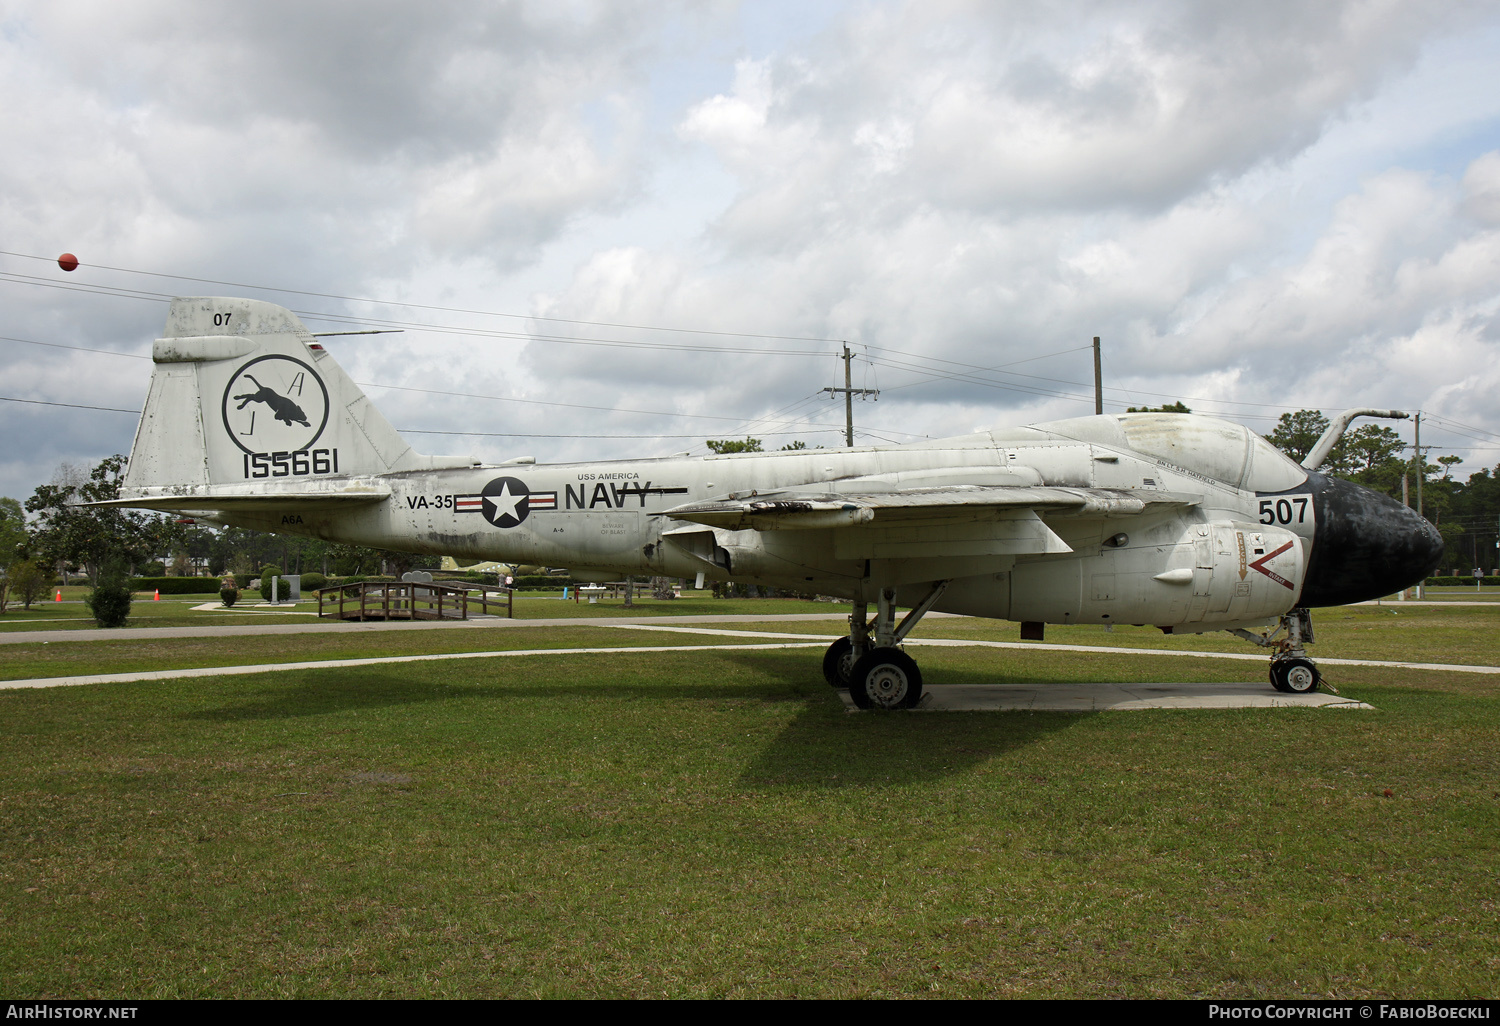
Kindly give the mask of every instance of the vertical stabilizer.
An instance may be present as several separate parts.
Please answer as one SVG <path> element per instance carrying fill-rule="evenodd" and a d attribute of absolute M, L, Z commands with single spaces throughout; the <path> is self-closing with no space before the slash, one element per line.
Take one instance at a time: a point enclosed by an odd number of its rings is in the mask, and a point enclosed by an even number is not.
<path fill-rule="evenodd" d="M 471 465 L 470 459 L 426 456 L 415 452 L 291 312 L 271 303 L 245 299 L 180 297 L 171 304 L 164 335 L 153 347 L 154 373 L 121 491 L 125 497 L 178 496 L 276 485 L 309 484 L 319 480 Z"/>

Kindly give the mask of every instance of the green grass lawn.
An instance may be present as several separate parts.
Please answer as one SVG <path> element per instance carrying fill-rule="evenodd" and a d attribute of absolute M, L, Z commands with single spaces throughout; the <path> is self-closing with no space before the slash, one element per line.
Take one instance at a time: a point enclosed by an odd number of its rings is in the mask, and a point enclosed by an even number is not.
<path fill-rule="evenodd" d="M 472 628 L 178 639 L 150 638 L 58 643 L 33 642 L 0 646 L 0 680 L 246 664 L 541 648 L 608 647 L 734 643 L 720 636 L 597 628 L 584 625 L 566 627 L 482 626 Z M 1482 665 L 1500 665 L 1500 644 L 1494 640 L 1495 612 L 1482 608 L 1356 606 L 1315 612 L 1317 644 L 1310 649 L 1314 657 L 1366 658 L 1382 660 Z M 1116 627 L 1112 632 L 1095 625 L 1047 628 L 1047 643 L 1177 651 L 1202 651 L 1257 654 L 1256 647 L 1222 632 L 1170 637 L 1152 628 Z M 933 617 L 923 620 L 911 638 L 1019 642 L 1019 627 L 1013 623 L 966 618 Z M 831 638 L 843 629 L 840 620 L 724 624 L 735 630 Z M 770 610 L 842 613 L 842 607 L 780 600 L 708 601 L 725 615 Z M 1243 681 L 1263 678 L 1263 667 L 1246 662 L 1224 666 Z M 1010 652 L 990 651 L 977 657 L 1002 668 L 1014 659 Z M 137 624 L 181 625 L 223 622 L 165 617 Z M 233 623 L 316 623 L 311 617 L 295 619 L 252 619 Z M 1349 668 L 1327 666 L 1324 674 L 1336 684 L 1348 674 Z M 804 654 L 811 676 L 820 673 L 817 653 Z M 933 649 L 918 649 L 917 656 L 926 667 Z M 927 673 L 930 683 L 944 681 Z"/>
<path fill-rule="evenodd" d="M 1339 667 L 1339 688 L 1377 711 L 1264 710 L 850 715 L 820 677 L 816 650 L 519 657 L 0 693 L 0 977 L 13 997 L 996 996 L 1075 997 L 1493 996 L 1500 973 L 1500 759 L 1500 682 L 1477 674 Z M 584 627 L 77 643 L 0 648 L 9 675 L 13 656 L 71 673 L 76 665 L 206 665 L 441 649 L 695 643 L 693 636 Z M 1210 659 L 927 647 L 916 650 L 929 681 L 1259 680 L 1260 666 Z M 1449 648 L 1447 661 L 1500 662 L 1486 610 L 1425 608 L 1419 621 L 1365 606 L 1318 614 L 1319 654 L 1382 658 L 1390 648 Z M 1013 625 L 935 618 L 919 629 L 929 636 L 1013 637 Z M 1143 645 L 1152 635 L 1074 627 L 1047 640 Z M 1214 637 L 1156 638 L 1177 648 L 1207 649 Z"/>
<path fill-rule="evenodd" d="M 725 615 L 731 613 L 827 613 L 847 616 L 848 604 L 785 599 L 714 599 L 709 592 L 688 592 L 682 599 L 664 600 L 636 598 L 632 607 L 625 606 L 623 599 L 604 598 L 595 603 L 562 598 L 561 592 L 517 592 L 513 605 L 516 619 L 589 618 L 635 616 Z M 243 598 L 231 609 L 222 608 L 214 596 L 173 596 L 154 601 L 150 593 L 136 593 L 127 627 L 163 627 L 306 622 L 314 617 L 299 615 L 318 612 L 317 602 L 310 600 L 274 609 Z M 81 599 L 86 590 L 78 587 L 79 598 L 69 599 L 65 590 L 63 603 L 35 603 L 29 611 L 13 605 L 0 617 L 0 636 L 14 630 L 91 630 L 97 627 Z M 213 609 L 199 610 L 192 607 L 214 603 Z"/>

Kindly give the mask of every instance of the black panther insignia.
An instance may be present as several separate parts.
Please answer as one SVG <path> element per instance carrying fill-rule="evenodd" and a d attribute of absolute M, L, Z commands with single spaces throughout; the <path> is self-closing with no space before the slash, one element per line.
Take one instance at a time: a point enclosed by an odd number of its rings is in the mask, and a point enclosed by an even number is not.
<path fill-rule="evenodd" d="M 263 385 L 251 375 L 246 372 L 243 376 L 255 383 L 257 387 L 257 392 L 234 396 L 234 400 L 242 400 L 236 409 L 243 410 L 250 402 L 264 402 L 270 407 L 276 419 L 289 426 L 295 422 L 307 427 L 311 426 L 303 410 L 288 398 L 279 395 L 267 386 Z"/>
<path fill-rule="evenodd" d="M 239 448 L 250 454 L 303 451 L 314 445 L 326 428 L 331 404 L 326 386 L 310 365 L 293 357 L 277 354 L 258 357 L 244 364 L 230 378 L 223 393 L 222 414 L 226 432 Z"/>

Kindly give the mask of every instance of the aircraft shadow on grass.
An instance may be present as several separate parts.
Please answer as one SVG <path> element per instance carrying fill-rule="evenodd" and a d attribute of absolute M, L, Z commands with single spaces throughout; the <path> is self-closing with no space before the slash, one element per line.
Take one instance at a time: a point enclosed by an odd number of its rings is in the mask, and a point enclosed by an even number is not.
<path fill-rule="evenodd" d="M 1080 713 L 959 713 L 921 714 L 879 712 L 849 716 L 840 695 L 820 679 L 810 682 L 806 654 L 771 652 L 724 652 L 725 659 L 779 680 L 789 691 L 784 698 L 805 697 L 808 704 L 741 774 L 744 786 L 885 787 L 947 777 L 1005 753 L 1018 750 L 1081 721 Z M 996 683 L 998 674 L 945 670 L 945 682 L 959 684 Z"/>
<path fill-rule="evenodd" d="M 549 672 L 545 659 L 479 664 L 456 672 L 455 663 L 417 664 L 397 672 L 388 666 L 283 672 L 268 683 L 235 686 L 229 703 L 181 714 L 183 719 L 221 723 L 293 719 L 457 701 L 495 703 L 498 714 L 517 701 L 653 702 L 662 705 L 662 716 L 673 716 L 673 707 L 703 703 L 801 703 L 804 707 L 744 769 L 740 783 L 751 789 L 785 786 L 883 787 L 943 778 L 1031 744 L 1081 721 L 1078 714 L 987 713 L 978 715 L 880 713 L 849 716 L 839 695 L 817 676 L 804 651 L 722 652 L 716 660 L 685 665 L 683 677 L 663 680 L 660 667 L 639 677 L 618 668 L 574 680 L 559 679 L 565 667 Z M 996 672 L 945 670 L 952 683 L 994 683 Z"/>
<path fill-rule="evenodd" d="M 373 671 L 354 668 L 289 672 L 280 670 L 277 682 L 270 684 L 239 684 L 233 693 L 240 701 L 230 704 L 183 713 L 182 719 L 215 722 L 287 719 L 452 700 L 464 693 L 454 688 L 426 680 L 414 681 L 408 676 L 398 676 L 385 667 L 376 667 Z"/>
<path fill-rule="evenodd" d="M 227 722 L 241 720 L 297 718 L 349 711 L 459 700 L 490 700 L 502 706 L 518 701 L 585 700 L 683 702 L 805 699 L 810 696 L 835 698 L 824 683 L 810 679 L 808 661 L 804 654 L 789 663 L 784 677 L 800 689 L 792 694 L 756 688 L 754 684 L 716 680 L 713 662 L 693 663 L 676 679 L 664 679 L 661 668 L 642 671 L 601 663 L 597 671 L 577 678 L 576 667 L 549 667 L 550 656 L 458 663 L 416 663 L 398 671 L 386 666 L 277 671 L 273 684 L 232 684 L 237 702 L 184 714 L 189 719 Z M 768 672 L 765 665 L 751 665 L 754 672 Z"/>

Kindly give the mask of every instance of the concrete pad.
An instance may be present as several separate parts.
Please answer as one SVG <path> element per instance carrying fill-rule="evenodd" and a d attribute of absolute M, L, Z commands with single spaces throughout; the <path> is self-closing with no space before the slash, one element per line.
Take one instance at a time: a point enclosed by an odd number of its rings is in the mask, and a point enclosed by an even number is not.
<path fill-rule="evenodd" d="M 1127 684 L 1108 683 L 1050 684 L 928 685 L 915 712 L 992 711 L 1054 711 L 1083 713 L 1156 709 L 1303 708 L 1374 709 L 1366 703 L 1323 692 L 1299 695 L 1276 692 L 1268 683 L 1161 683 Z M 839 692 L 849 712 L 860 711 L 845 692 Z"/>
<path fill-rule="evenodd" d="M 192 611 L 213 612 L 231 614 L 240 614 L 263 615 L 270 614 L 319 617 L 317 611 L 298 611 L 279 607 L 275 607 L 268 603 L 249 604 L 233 607 L 224 607 L 221 601 L 216 600 L 190 607 Z"/>

